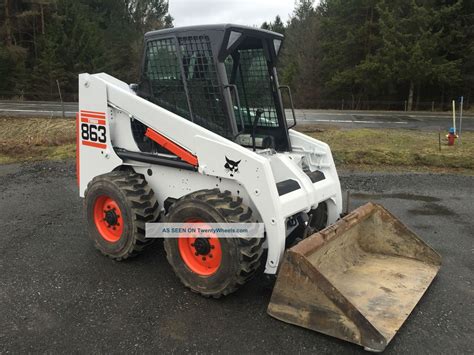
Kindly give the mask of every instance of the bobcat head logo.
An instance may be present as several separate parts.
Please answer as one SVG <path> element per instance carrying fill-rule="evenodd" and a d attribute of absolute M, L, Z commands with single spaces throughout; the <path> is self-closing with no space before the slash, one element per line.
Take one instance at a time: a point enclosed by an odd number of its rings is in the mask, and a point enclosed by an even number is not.
<path fill-rule="evenodd" d="M 235 175 L 233 174 L 239 173 L 239 169 L 238 166 L 241 161 L 242 160 L 240 160 L 236 162 L 229 159 L 228 160 L 227 156 L 225 157 L 226 161 L 224 167 L 228 173 L 229 171 L 232 178 Z"/>

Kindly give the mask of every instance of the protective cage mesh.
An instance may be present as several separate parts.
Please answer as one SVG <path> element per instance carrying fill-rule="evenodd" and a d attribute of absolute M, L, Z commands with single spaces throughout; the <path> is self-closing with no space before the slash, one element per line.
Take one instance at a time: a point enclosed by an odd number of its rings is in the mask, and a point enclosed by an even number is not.
<path fill-rule="evenodd" d="M 148 41 L 147 48 L 146 75 L 151 87 L 152 96 L 151 100 L 164 108 L 196 123 L 222 136 L 230 137 L 232 133 L 230 123 L 225 114 L 221 88 L 219 82 L 216 67 L 213 58 L 211 44 L 208 36 L 191 36 L 189 37 L 178 37 L 179 53 L 173 38 Z M 189 105 L 186 94 L 186 89 L 189 95 Z"/>
<path fill-rule="evenodd" d="M 268 64 L 263 49 L 244 49 L 238 50 L 238 56 L 235 56 L 237 64 L 231 55 L 225 61 L 227 75 L 231 79 L 233 70 L 235 77 L 232 81 L 237 86 L 241 103 L 242 115 L 246 126 L 251 126 L 255 117 L 257 109 L 261 109 L 263 112 L 258 123 L 259 127 L 278 127 L 278 120 L 271 78 L 268 69 Z M 236 117 L 238 118 L 238 110 L 235 111 Z M 239 66 L 234 68 L 235 63 Z"/>

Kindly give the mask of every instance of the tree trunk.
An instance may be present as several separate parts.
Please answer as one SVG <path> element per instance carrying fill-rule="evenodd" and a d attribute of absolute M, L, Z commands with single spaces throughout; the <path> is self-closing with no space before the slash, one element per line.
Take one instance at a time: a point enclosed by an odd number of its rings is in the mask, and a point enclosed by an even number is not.
<path fill-rule="evenodd" d="M 10 0 L 5 0 L 4 6 L 5 18 L 5 41 L 7 46 L 11 46 L 13 44 L 12 37 L 12 32 L 10 16 Z"/>
<path fill-rule="evenodd" d="M 412 111 L 413 106 L 413 102 L 414 86 L 414 82 L 412 81 L 410 81 L 410 84 L 408 98 L 408 106 L 407 110 L 410 111 Z"/>
<path fill-rule="evenodd" d="M 420 86 L 422 85 L 418 84 L 417 85 L 417 89 L 415 109 L 417 111 L 419 110 L 420 94 Z"/>
<path fill-rule="evenodd" d="M 440 103 L 441 111 L 445 110 L 444 109 L 444 105 L 445 93 L 445 88 L 444 83 L 441 88 L 441 98 L 440 96 L 441 105 Z"/>
<path fill-rule="evenodd" d="M 45 26 L 44 13 L 43 4 L 40 4 L 41 16 L 41 21 L 42 35 L 46 34 L 45 33 Z"/>

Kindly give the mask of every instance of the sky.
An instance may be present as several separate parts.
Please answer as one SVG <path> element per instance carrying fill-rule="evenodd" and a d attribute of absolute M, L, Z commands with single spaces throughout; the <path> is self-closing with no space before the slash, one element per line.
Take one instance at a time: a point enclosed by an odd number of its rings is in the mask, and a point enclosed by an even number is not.
<path fill-rule="evenodd" d="M 174 23 L 175 27 L 182 26 L 206 24 L 229 23 L 239 24 L 251 26 L 255 25 L 259 26 L 266 21 L 273 21 L 276 15 L 280 15 L 284 23 L 287 21 L 294 8 L 295 0 L 169 0 L 169 12 L 174 18 Z"/>

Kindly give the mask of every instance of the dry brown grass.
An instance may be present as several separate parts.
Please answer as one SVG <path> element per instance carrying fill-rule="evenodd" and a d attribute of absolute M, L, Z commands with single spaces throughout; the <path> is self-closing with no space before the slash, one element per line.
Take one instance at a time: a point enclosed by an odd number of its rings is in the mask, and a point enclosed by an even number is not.
<path fill-rule="evenodd" d="M 0 120 L 0 163 L 5 163 L 32 160 L 55 159 L 60 159 L 74 157 L 75 147 L 75 121 L 70 119 L 46 118 L 14 118 L 2 117 Z"/>
<path fill-rule="evenodd" d="M 464 132 L 462 138 L 462 145 L 448 146 L 445 137 L 446 131 L 441 134 L 441 152 L 439 148 L 439 141 L 438 132 L 432 132 L 396 129 L 345 129 L 302 126 L 304 133 L 329 144 L 334 158 L 338 167 L 360 170 L 409 171 L 454 172 L 474 174 L 474 132 Z"/>
<path fill-rule="evenodd" d="M 340 129 L 328 126 L 301 126 L 297 127 L 305 133 L 329 144 L 338 168 L 356 170 L 383 171 L 413 171 L 454 172 L 474 174 L 474 132 L 463 132 L 463 144 L 452 147 L 447 146 L 443 135 L 442 150 L 438 150 L 438 132 L 425 132 L 405 130 L 361 129 Z M 71 119 L 45 118 L 0 118 L 0 164 L 20 161 L 73 158 L 75 154 L 75 122 Z"/>

